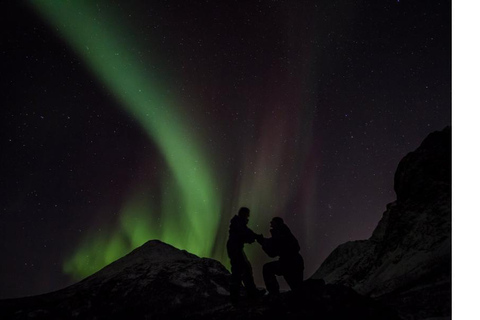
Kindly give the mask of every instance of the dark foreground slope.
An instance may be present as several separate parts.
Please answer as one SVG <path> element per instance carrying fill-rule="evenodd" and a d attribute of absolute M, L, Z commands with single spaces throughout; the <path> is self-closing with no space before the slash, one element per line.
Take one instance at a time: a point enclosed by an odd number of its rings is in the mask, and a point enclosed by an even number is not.
<path fill-rule="evenodd" d="M 360 295 L 351 289 L 340 285 L 326 285 L 320 280 L 310 280 L 296 293 L 284 293 L 274 300 L 263 297 L 253 301 L 243 298 L 238 305 L 232 305 L 229 301 L 228 285 L 230 274 L 219 262 L 212 259 L 201 258 L 156 240 L 148 242 L 95 274 L 76 284 L 62 290 L 48 294 L 25 298 L 0 301 L 0 319 L 223 319 L 362 319 L 369 320 L 396 319 L 395 314 L 374 300 Z"/>
<path fill-rule="evenodd" d="M 448 127 L 441 132 L 434 132 L 425 139 L 419 148 L 402 159 L 396 172 L 394 185 L 398 200 L 390 204 L 369 240 L 346 242 L 333 251 L 312 278 L 323 279 L 328 283 L 345 285 L 364 295 L 373 297 L 397 309 L 405 319 L 449 318 L 451 314 L 451 129 Z"/>

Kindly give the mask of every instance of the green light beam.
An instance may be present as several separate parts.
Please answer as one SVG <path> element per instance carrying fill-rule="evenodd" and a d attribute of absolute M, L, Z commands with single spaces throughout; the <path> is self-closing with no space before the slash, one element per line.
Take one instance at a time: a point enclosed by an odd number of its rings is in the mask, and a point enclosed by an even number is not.
<path fill-rule="evenodd" d="M 151 71 L 152 67 L 141 63 L 141 58 L 136 55 L 138 47 L 132 39 L 131 30 L 127 30 L 107 12 L 86 1 L 32 1 L 33 6 L 58 32 L 88 66 L 91 71 L 119 101 L 121 106 L 137 120 L 165 158 L 173 174 L 176 189 L 171 191 L 179 202 L 168 199 L 162 199 L 163 203 L 160 222 L 156 227 L 145 225 L 144 221 L 155 221 L 153 217 L 155 210 L 138 211 L 130 210 L 128 215 L 122 215 L 122 221 L 116 234 L 106 238 L 96 237 L 94 241 L 84 241 L 76 253 L 65 264 L 65 271 L 74 276 L 83 276 L 102 267 L 112 259 L 117 258 L 142 243 L 156 236 L 161 240 L 201 256 L 210 256 L 212 251 L 220 217 L 219 213 L 221 206 L 213 176 L 206 157 L 202 155 L 200 141 L 190 132 L 181 112 L 175 106 L 174 99 L 168 95 L 168 88 L 161 87 Z M 89 267 L 83 267 L 82 259 L 91 259 Z M 102 260 L 100 250 L 108 250 Z"/>

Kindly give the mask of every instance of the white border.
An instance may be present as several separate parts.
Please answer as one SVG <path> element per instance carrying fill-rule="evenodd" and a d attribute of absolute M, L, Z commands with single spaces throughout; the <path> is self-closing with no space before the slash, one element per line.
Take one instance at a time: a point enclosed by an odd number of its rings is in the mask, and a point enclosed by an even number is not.
<path fill-rule="evenodd" d="M 480 140 L 480 120 L 479 113 L 480 105 L 479 101 L 480 83 L 478 79 L 480 70 L 479 65 L 480 53 L 479 42 L 479 7 L 478 2 L 457 1 L 453 2 L 453 93 L 452 123 L 453 141 L 453 209 L 452 217 L 453 229 L 452 239 L 453 245 L 453 320 L 470 319 L 480 319 L 480 280 L 480 243 L 478 234 L 480 234 L 480 200 Z"/>

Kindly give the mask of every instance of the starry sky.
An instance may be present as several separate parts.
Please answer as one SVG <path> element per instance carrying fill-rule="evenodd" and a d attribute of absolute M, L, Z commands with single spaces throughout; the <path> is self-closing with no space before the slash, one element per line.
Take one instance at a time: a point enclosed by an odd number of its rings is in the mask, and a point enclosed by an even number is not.
<path fill-rule="evenodd" d="M 2 38 L 1 44 L 0 209 L 0 298 L 18 297 L 55 291 L 86 277 L 150 239 L 158 239 L 203 257 L 212 257 L 229 266 L 225 248 L 229 220 L 242 205 L 251 208 L 250 228 L 267 236 L 270 218 L 281 215 L 299 240 L 306 265 L 305 276 L 310 276 L 334 248 L 343 242 L 369 238 L 389 202 L 394 201 L 393 176 L 401 158 L 418 147 L 427 134 L 451 124 L 451 1 L 350 1 L 147 1 L 13 1 L 1 4 Z M 258 285 L 262 285 L 261 265 L 268 260 L 255 243 L 247 248 Z"/>

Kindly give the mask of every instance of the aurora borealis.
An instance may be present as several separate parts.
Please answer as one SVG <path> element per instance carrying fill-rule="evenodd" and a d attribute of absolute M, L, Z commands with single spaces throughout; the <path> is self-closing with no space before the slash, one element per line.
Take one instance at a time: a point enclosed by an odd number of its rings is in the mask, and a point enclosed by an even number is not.
<path fill-rule="evenodd" d="M 77 278 L 85 277 L 117 259 L 149 240 L 157 237 L 168 243 L 201 256 L 211 256 L 220 214 L 220 201 L 215 193 L 215 180 L 206 158 L 202 153 L 194 133 L 189 131 L 176 107 L 175 102 L 164 93 L 168 90 L 139 58 L 129 50 L 133 45 L 127 41 L 123 44 L 120 39 L 128 39 L 128 31 L 121 32 L 121 24 L 100 11 L 96 11 L 92 4 L 77 2 L 46 1 L 33 3 L 59 31 L 90 68 L 95 75 L 114 95 L 125 109 L 138 121 L 157 147 L 161 155 L 165 158 L 172 175 L 173 180 L 170 187 L 164 184 L 165 189 L 171 192 L 163 200 L 159 211 L 147 201 L 128 200 L 120 215 L 121 222 L 107 238 L 103 235 L 90 240 L 91 235 L 87 235 L 85 244 L 66 262 L 65 271 Z M 162 212 L 156 224 L 155 220 L 155 212 Z"/>
<path fill-rule="evenodd" d="M 158 239 L 198 255 L 217 259 L 229 267 L 225 249 L 229 220 L 241 205 L 251 208 L 250 228 L 267 236 L 270 217 L 281 215 L 300 241 L 308 277 L 334 248 L 345 241 L 368 238 L 383 214 L 386 204 L 394 200 L 393 177 L 399 159 L 417 147 L 427 134 L 450 124 L 450 4 L 388 1 L 380 5 L 368 2 L 262 1 L 240 3 L 173 1 L 112 2 L 78 1 L 19 1 L 2 10 L 2 18 L 10 27 L 2 54 L 2 85 L 5 92 L 0 145 L 2 149 L 0 239 L 6 257 L 0 271 L 2 285 L 0 298 L 37 294 L 55 290 L 87 276 L 151 239 Z M 268 260 L 255 243 L 246 249 L 253 263 L 257 282 L 261 284 L 261 265 Z"/>

